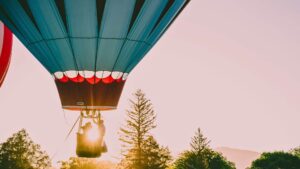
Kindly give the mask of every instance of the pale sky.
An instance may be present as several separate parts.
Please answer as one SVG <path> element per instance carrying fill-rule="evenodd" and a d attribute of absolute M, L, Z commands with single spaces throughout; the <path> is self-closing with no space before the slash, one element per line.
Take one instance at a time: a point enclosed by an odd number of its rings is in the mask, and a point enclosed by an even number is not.
<path fill-rule="evenodd" d="M 117 133 L 120 126 L 125 120 L 125 109 L 129 107 L 128 100 L 138 88 L 142 89 L 153 103 L 157 116 L 157 128 L 152 132 L 160 143 L 168 147 L 175 154 L 189 148 L 190 139 L 199 126 L 211 141 L 211 147 L 226 146 L 236 148 L 260 151 L 287 150 L 300 145 L 300 103 L 300 0 L 193 0 L 160 41 L 129 76 L 119 103 L 119 107 L 116 111 L 103 112 L 107 130 L 106 140 L 110 151 L 102 158 L 117 161 L 120 151 L 120 144 Z M 58 94 L 53 79 L 15 37 L 13 49 L 11 66 L 6 80 L 0 91 L 0 142 L 4 141 L 15 132 L 23 128 L 27 129 L 32 139 L 51 155 L 58 151 L 53 161 L 65 159 L 75 154 L 75 133 L 63 144 L 64 138 L 75 119 L 78 113 L 65 111 L 66 121 L 61 107 Z"/>

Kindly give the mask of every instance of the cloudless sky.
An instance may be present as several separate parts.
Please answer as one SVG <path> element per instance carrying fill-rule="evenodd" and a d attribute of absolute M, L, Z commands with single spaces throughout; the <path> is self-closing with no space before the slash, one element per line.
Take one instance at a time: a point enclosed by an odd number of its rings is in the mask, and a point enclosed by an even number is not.
<path fill-rule="evenodd" d="M 106 139 L 110 151 L 102 158 L 117 161 L 120 153 L 120 145 L 117 132 L 121 125 L 125 120 L 125 111 L 129 106 L 128 100 L 137 89 L 142 89 L 153 103 L 157 116 L 157 127 L 153 132 L 159 143 L 168 146 L 172 152 L 176 154 L 188 148 L 190 139 L 198 127 L 202 129 L 205 136 L 212 140 L 211 147 L 227 146 L 236 148 L 260 151 L 287 150 L 300 145 L 300 103 L 300 0 L 192 0 L 186 9 L 160 41 L 130 75 L 126 84 L 117 110 L 113 111 L 103 112 L 107 129 Z M 64 138 L 78 115 L 78 112 L 62 111 L 57 91 L 52 78 L 48 73 L 16 38 L 14 38 L 12 61 L 6 81 L 0 91 L 0 142 L 4 141 L 15 132 L 23 128 L 27 129 L 32 139 L 51 155 L 55 154 L 54 161 L 62 160 L 75 155 L 75 131 L 67 141 L 63 142 Z"/>

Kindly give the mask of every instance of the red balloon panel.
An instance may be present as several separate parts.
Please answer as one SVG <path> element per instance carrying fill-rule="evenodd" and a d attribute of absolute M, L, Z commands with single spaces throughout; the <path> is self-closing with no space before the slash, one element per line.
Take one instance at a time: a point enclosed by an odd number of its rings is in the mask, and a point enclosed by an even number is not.
<path fill-rule="evenodd" d="M 12 45 L 12 34 L 10 30 L 1 22 L 0 23 L 0 86 L 1 86 L 3 82 L 9 66 L 11 53 Z"/>

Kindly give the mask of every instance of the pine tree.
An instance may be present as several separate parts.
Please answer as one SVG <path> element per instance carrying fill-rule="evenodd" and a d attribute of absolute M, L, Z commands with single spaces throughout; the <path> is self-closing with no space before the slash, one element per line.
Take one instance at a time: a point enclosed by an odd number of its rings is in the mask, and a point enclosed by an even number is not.
<path fill-rule="evenodd" d="M 150 131 L 156 127 L 155 123 L 156 117 L 153 107 L 149 99 L 146 98 L 144 93 L 140 90 L 136 90 L 138 91 L 134 95 L 135 99 L 130 101 L 131 105 L 130 110 L 127 110 L 127 117 L 125 125 L 120 129 L 120 139 L 123 143 L 123 148 L 124 150 L 123 154 L 124 158 L 119 165 L 119 168 L 126 169 L 151 169 L 154 165 L 162 167 L 156 169 L 162 169 L 166 166 L 170 159 L 170 153 L 167 148 L 160 147 L 154 138 L 151 136 Z"/>
<path fill-rule="evenodd" d="M 145 157 L 146 157 L 144 164 L 145 164 L 144 167 L 146 169 L 165 169 L 167 168 L 169 163 L 171 162 L 172 158 L 170 154 L 171 154 L 168 148 L 167 147 L 163 147 L 159 145 L 153 136 L 150 136 L 146 141 L 146 142 L 143 149 Z"/>
<path fill-rule="evenodd" d="M 179 160 L 178 158 L 175 162 L 175 169 L 210 169 L 208 168 L 209 164 L 208 162 L 209 148 L 209 142 L 207 138 L 205 137 L 204 136 L 201 131 L 200 128 L 198 128 L 194 136 L 195 137 L 192 137 L 190 145 L 191 146 L 191 150 L 190 151 L 186 151 L 180 155 Z"/>
<path fill-rule="evenodd" d="M 198 128 L 196 132 L 194 137 L 193 137 L 191 142 L 190 145 L 191 147 L 193 152 L 197 154 L 200 154 L 205 151 L 209 149 L 209 145 L 210 141 L 205 137 L 204 136 L 202 133 L 200 128 Z"/>
<path fill-rule="evenodd" d="M 235 169 L 235 168 L 234 164 L 226 160 L 222 155 L 218 153 L 213 151 L 209 146 L 210 141 L 205 137 L 204 136 L 201 131 L 199 127 L 196 132 L 194 137 L 192 137 L 192 140 L 190 144 L 191 148 L 191 150 L 183 152 L 175 162 L 173 168 L 176 169 Z"/>

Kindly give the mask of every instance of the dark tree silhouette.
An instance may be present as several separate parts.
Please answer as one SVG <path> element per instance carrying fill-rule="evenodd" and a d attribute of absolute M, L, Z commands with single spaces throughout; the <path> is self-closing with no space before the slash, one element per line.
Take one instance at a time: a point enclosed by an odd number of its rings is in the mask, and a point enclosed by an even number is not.
<path fill-rule="evenodd" d="M 271 152 L 273 153 L 266 152 L 268 153 L 263 153 L 260 157 L 260 158 L 252 162 L 250 169 L 300 169 L 300 158 L 295 155 L 289 153 L 283 152 Z"/>
<path fill-rule="evenodd" d="M 209 169 L 208 166 L 208 162 L 202 155 L 200 156 L 195 153 L 191 151 L 186 151 L 182 153 L 181 153 L 179 158 L 175 160 L 174 167 L 172 168 L 177 169 Z"/>
<path fill-rule="evenodd" d="M 151 136 L 146 140 L 144 147 L 143 146 L 143 150 L 145 157 L 144 168 L 147 169 L 166 169 L 171 161 L 172 159 L 171 154 L 168 148 L 166 147 L 161 147 L 154 138 L 155 137 Z"/>
<path fill-rule="evenodd" d="M 226 160 L 222 155 L 218 153 L 213 151 L 209 146 L 210 141 L 205 137 L 204 136 L 201 131 L 199 127 L 198 129 L 190 144 L 191 148 L 191 150 L 183 152 L 175 162 L 173 168 L 176 169 L 235 169 L 235 168 L 234 164 Z"/>
<path fill-rule="evenodd" d="M 41 150 L 40 145 L 34 143 L 29 136 L 25 129 L 22 129 L 11 137 L 7 139 L 7 141 L 1 144 L 0 147 L 0 169 L 46 169 L 51 167 L 51 165 L 49 157 L 45 152 Z"/>
<path fill-rule="evenodd" d="M 209 165 L 208 163 L 209 147 L 209 143 L 210 141 L 205 137 L 204 136 L 201 131 L 199 127 L 196 132 L 194 138 L 193 136 L 190 145 L 192 150 L 186 151 L 180 155 L 180 156 L 175 162 L 175 169 L 208 169 Z"/>
<path fill-rule="evenodd" d="M 208 161 L 209 167 L 207 168 L 212 169 L 235 169 L 235 164 L 229 161 L 225 158 L 219 153 L 217 152 L 211 151 L 209 155 Z"/>

